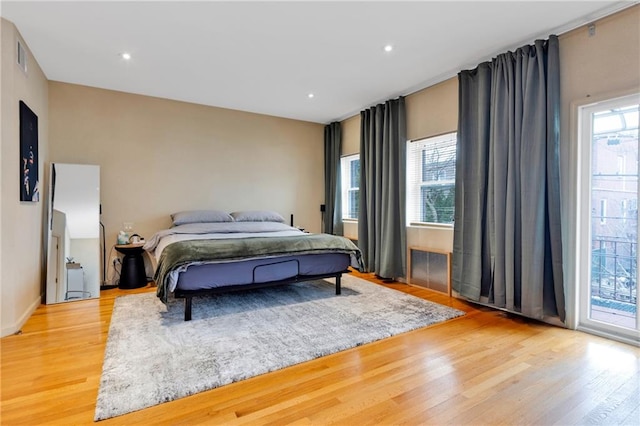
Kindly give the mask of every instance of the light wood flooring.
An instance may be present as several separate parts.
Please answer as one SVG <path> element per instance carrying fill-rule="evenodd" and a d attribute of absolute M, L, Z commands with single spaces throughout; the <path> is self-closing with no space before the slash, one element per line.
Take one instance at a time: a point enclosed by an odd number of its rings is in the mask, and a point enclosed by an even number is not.
<path fill-rule="evenodd" d="M 397 283 L 382 284 L 369 275 L 355 274 L 386 286 L 466 311 L 464 317 L 414 331 L 192 396 L 100 422 L 99 425 L 160 424 L 183 425 L 209 424 L 220 425 L 310 424 L 369 425 L 416 424 L 445 425 L 517 424 L 550 425 L 589 424 L 640 425 L 640 348 L 577 332 L 563 329 L 465 303 L 428 290 Z M 24 326 L 21 334 L 1 339 L 1 402 L 0 421 L 1 425 L 83 425 L 92 423 L 105 346 L 114 299 L 121 295 L 154 290 L 149 287 L 136 290 L 105 290 L 100 299 L 40 307 Z"/>

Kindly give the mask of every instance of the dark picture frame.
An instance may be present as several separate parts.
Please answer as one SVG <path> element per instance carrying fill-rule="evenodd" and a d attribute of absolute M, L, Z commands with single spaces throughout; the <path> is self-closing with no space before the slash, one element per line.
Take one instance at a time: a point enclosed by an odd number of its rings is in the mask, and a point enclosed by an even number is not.
<path fill-rule="evenodd" d="M 19 101 L 20 130 L 20 201 L 35 202 L 39 202 L 39 175 L 38 152 L 38 117 L 23 101 Z"/>

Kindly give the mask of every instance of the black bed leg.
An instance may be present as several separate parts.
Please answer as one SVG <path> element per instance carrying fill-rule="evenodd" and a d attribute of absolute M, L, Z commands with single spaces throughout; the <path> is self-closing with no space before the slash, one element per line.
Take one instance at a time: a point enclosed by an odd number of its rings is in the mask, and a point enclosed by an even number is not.
<path fill-rule="evenodd" d="M 340 295 L 341 293 L 341 275 L 337 275 L 336 278 L 336 295 Z"/>
<path fill-rule="evenodd" d="M 188 296 L 186 297 L 185 298 L 185 311 L 184 320 L 189 322 L 192 318 L 192 297 Z"/>

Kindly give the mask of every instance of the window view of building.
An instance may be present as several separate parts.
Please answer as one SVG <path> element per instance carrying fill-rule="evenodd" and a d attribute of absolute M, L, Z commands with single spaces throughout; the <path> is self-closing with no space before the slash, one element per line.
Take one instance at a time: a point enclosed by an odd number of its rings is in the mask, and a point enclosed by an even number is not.
<path fill-rule="evenodd" d="M 407 147 L 407 215 L 408 223 L 428 223 L 453 224 L 454 218 L 455 194 L 456 141 L 456 132 L 444 135 L 408 142 Z"/>
<path fill-rule="evenodd" d="M 342 215 L 343 219 L 358 219 L 359 207 L 360 164 L 359 154 L 342 157 L 341 162 L 342 192 Z"/>
<path fill-rule="evenodd" d="M 627 107 L 604 111 L 593 114 L 592 122 L 591 191 L 592 218 L 591 223 L 591 254 L 592 258 L 591 273 L 591 303 L 594 317 L 607 314 L 616 314 L 623 326 L 625 314 L 629 317 L 629 327 L 635 326 L 636 301 L 637 297 L 637 272 L 638 212 L 637 208 L 638 192 L 638 104 Z"/>

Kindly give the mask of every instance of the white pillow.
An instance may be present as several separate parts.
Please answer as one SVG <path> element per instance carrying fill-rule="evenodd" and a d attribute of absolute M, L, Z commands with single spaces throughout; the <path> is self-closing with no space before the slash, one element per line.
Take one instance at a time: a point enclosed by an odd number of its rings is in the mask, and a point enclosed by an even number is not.
<path fill-rule="evenodd" d="M 236 222 L 272 222 L 285 223 L 285 219 L 278 213 L 273 211 L 261 210 L 255 210 L 253 211 L 246 211 L 232 212 L 231 215 Z"/>
<path fill-rule="evenodd" d="M 191 210 L 189 211 L 184 211 L 175 213 L 171 215 L 173 226 L 175 226 L 192 223 L 204 223 L 227 222 L 233 222 L 234 218 L 226 212 L 217 210 Z"/>

